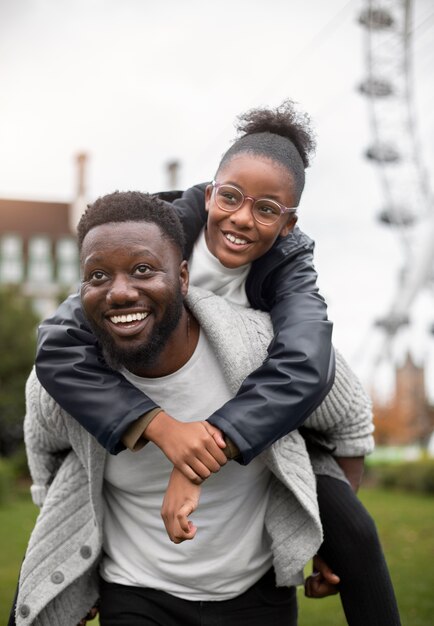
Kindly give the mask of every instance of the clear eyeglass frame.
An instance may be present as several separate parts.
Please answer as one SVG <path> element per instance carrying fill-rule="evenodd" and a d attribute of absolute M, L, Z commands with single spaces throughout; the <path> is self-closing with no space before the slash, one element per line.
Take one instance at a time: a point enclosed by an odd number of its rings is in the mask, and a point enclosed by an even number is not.
<path fill-rule="evenodd" d="M 218 183 L 214 180 L 212 183 L 216 204 L 223 211 L 231 213 L 235 212 L 243 206 L 246 200 L 252 201 L 251 211 L 253 217 L 258 223 L 271 226 L 277 222 L 284 213 L 295 213 L 298 207 L 287 207 L 283 205 L 275 200 L 264 198 L 254 198 L 243 193 L 239 188 L 234 185 L 222 183 Z"/>

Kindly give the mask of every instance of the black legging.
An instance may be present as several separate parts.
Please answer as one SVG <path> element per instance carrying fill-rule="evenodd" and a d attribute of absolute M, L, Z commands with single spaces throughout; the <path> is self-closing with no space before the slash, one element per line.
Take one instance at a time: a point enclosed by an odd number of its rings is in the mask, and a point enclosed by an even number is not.
<path fill-rule="evenodd" d="M 375 525 L 373 520 L 349 485 L 342 481 L 325 475 L 317 475 L 318 500 L 324 533 L 324 541 L 318 553 L 341 579 L 339 587 L 341 600 L 347 621 L 350 626 L 400 626 L 400 619 L 394 591 Z"/>

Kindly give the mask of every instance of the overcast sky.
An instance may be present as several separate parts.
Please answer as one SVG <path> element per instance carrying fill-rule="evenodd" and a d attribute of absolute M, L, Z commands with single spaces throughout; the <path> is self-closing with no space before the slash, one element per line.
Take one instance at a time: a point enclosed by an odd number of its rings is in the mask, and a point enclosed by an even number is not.
<path fill-rule="evenodd" d="M 115 189 L 156 191 L 167 187 L 166 163 L 174 158 L 181 162 L 179 184 L 181 188 L 212 178 L 219 159 L 234 137 L 233 123 L 237 115 L 255 106 L 276 105 L 289 96 L 311 115 L 318 138 L 317 154 L 310 168 L 300 210 L 299 226 L 317 241 L 316 260 L 321 290 L 329 304 L 329 314 L 335 323 L 334 342 L 365 380 L 368 369 L 379 379 L 381 373 L 370 366 L 381 336 L 372 330 L 373 321 L 387 312 L 395 292 L 403 253 L 395 233 L 375 220 L 383 201 L 376 169 L 362 157 L 371 140 L 367 104 L 356 88 L 366 74 L 363 31 L 357 21 L 364 0 L 159 0 L 0 0 L 0 197 L 70 201 L 75 190 L 74 154 L 84 150 L 90 157 L 87 180 L 89 200 Z M 415 0 L 413 50 L 416 110 L 422 157 L 431 175 L 434 170 L 434 89 L 431 70 L 434 60 L 434 12 L 431 0 Z M 434 322 L 432 294 L 424 293 L 415 302 L 412 329 L 402 333 L 394 351 L 400 355 L 410 345 L 418 359 L 426 358 L 433 380 L 434 340 L 425 329 Z"/>

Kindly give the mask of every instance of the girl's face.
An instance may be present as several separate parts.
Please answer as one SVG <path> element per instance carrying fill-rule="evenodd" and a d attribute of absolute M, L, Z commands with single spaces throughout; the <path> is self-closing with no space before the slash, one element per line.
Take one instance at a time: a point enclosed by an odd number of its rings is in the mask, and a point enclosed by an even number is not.
<path fill-rule="evenodd" d="M 225 267 L 234 268 L 252 262 L 266 253 L 273 245 L 279 236 L 284 237 L 294 228 L 297 218 L 293 213 L 282 214 L 274 224 L 266 225 L 256 222 L 252 214 L 252 200 L 247 199 L 239 209 L 233 212 L 224 211 L 217 206 L 212 185 L 206 188 L 206 209 L 208 213 L 206 239 L 209 250 Z M 219 170 L 216 177 L 216 184 L 228 184 L 238 187 L 245 196 L 275 200 L 286 207 L 294 207 L 296 198 L 293 176 L 284 166 L 269 158 L 247 154 L 241 154 L 234 157 Z"/>

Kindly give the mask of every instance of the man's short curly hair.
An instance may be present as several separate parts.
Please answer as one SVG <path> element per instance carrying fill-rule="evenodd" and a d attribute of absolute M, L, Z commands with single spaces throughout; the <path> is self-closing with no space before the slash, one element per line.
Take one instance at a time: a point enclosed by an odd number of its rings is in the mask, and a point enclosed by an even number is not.
<path fill-rule="evenodd" d="M 99 198 L 93 203 L 88 205 L 87 209 L 82 216 L 77 227 L 77 238 L 79 249 L 81 250 L 84 238 L 91 229 L 102 224 L 132 221 L 154 223 L 159 227 L 163 235 L 176 246 L 184 258 L 185 239 L 181 223 L 174 209 L 168 204 L 153 195 L 137 191 L 130 191 L 124 192 L 117 191 Z"/>

